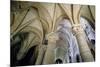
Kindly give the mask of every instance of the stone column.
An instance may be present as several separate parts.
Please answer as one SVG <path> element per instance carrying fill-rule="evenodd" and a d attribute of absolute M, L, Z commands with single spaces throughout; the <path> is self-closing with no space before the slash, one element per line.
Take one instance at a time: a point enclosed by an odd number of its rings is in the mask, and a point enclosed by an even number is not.
<path fill-rule="evenodd" d="M 43 61 L 44 56 L 46 49 L 46 45 L 43 45 L 43 44 L 39 46 L 39 50 L 37 59 L 35 64 L 37 65 L 41 65 Z"/>
<path fill-rule="evenodd" d="M 81 28 L 80 24 L 75 24 L 77 25 L 73 25 L 73 31 L 75 34 L 78 44 L 80 52 L 80 54 L 82 58 L 83 62 L 87 62 L 94 61 L 93 57 L 90 50 L 85 37 L 87 37 L 85 35 L 85 31 L 84 33 L 82 26 Z"/>
<path fill-rule="evenodd" d="M 43 62 L 43 64 L 53 64 L 54 63 L 55 55 L 55 51 L 54 51 L 56 46 L 56 42 L 58 39 L 58 35 L 56 33 L 52 32 L 53 33 L 49 33 L 46 37 L 48 41 L 47 49 L 45 55 Z"/>

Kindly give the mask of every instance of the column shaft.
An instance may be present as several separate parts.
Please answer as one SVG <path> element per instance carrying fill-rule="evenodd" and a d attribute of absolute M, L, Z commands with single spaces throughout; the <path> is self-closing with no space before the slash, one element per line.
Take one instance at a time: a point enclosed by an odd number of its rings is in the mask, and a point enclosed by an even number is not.
<path fill-rule="evenodd" d="M 79 48 L 81 56 L 83 61 L 86 62 L 94 61 L 93 57 L 90 50 L 85 37 L 86 37 L 85 34 L 85 33 L 79 24 L 77 27 L 77 25 L 73 27 L 73 30 L 76 36 Z"/>

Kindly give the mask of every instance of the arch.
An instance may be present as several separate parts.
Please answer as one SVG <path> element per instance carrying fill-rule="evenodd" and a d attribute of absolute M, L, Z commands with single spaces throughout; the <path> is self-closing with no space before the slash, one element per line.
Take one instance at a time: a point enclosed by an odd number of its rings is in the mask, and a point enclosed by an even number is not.
<path fill-rule="evenodd" d="M 92 18 L 90 10 L 88 4 L 87 6 L 83 5 L 82 6 L 80 13 L 80 17 L 83 17 L 87 19 L 90 23 L 91 24 L 95 25 L 95 20 L 94 22 L 95 17 L 94 19 Z"/>
<path fill-rule="evenodd" d="M 68 5 L 66 5 L 66 7 L 65 7 L 65 4 L 58 4 L 60 7 L 64 12 L 66 16 L 70 19 L 70 21 L 72 21 L 71 5 L 68 4 Z M 67 10 L 67 11 L 66 10 Z M 69 11 L 68 10 L 69 10 Z M 68 12 L 67 11 L 68 11 Z M 68 13 L 69 12 L 69 13 Z M 73 23 L 73 22 L 72 23 Z"/>
<path fill-rule="evenodd" d="M 23 58 L 19 60 L 16 60 L 17 63 L 11 65 L 13 65 L 16 66 L 14 65 L 18 66 L 22 66 L 35 64 L 37 55 L 35 54 L 36 48 L 38 46 L 35 46 L 31 47 Z M 33 61 L 31 64 L 30 61 Z M 31 57 L 35 56 L 34 57 L 34 58 Z M 31 58 L 32 58 L 32 59 L 31 60 Z"/>
<path fill-rule="evenodd" d="M 91 40 L 92 44 L 95 44 L 95 32 L 91 25 L 90 25 L 88 20 L 82 17 L 80 18 L 82 19 L 79 19 L 83 21 L 80 21 L 82 27 L 83 27 L 84 31 L 85 31 L 86 35 L 90 42 Z"/>
<path fill-rule="evenodd" d="M 12 33 L 11 38 L 17 34 L 17 33 L 24 32 L 32 32 L 36 34 L 40 39 L 43 38 L 43 31 L 41 31 L 38 29 L 34 27 L 28 26 L 30 24 L 35 20 L 37 20 L 35 19 L 37 18 L 33 19 L 29 21 L 18 29 L 17 31 L 13 32 L 13 35 Z"/>
<path fill-rule="evenodd" d="M 41 17 L 40 16 L 40 20 L 42 24 L 43 29 L 43 33 L 44 31 L 46 35 L 49 31 L 47 30 L 49 30 L 49 26 L 48 21 L 44 19 Z"/>
<path fill-rule="evenodd" d="M 71 22 L 69 18 L 65 15 L 63 15 L 59 16 L 56 20 L 56 22 L 55 26 L 54 31 L 56 31 L 58 26 L 61 22 L 62 20 L 66 19 L 70 21 Z"/>
<path fill-rule="evenodd" d="M 38 14 L 39 12 L 38 16 L 39 14 L 40 19 L 42 22 L 43 24 L 45 20 L 45 22 L 47 23 L 44 23 L 48 25 L 48 29 L 52 29 L 51 28 L 52 23 L 51 25 L 52 21 L 51 16 L 50 16 L 48 11 L 42 4 L 38 4 L 36 3 L 32 5 L 38 9 Z M 50 30 L 45 30 L 48 31 Z M 47 27 L 47 26 L 46 25 L 46 27 Z"/>
<path fill-rule="evenodd" d="M 37 20 L 41 20 L 39 19 L 41 18 L 37 17 L 35 18 L 34 18 L 26 22 L 26 23 L 22 25 L 21 26 L 22 22 L 20 24 L 17 28 L 16 31 L 13 31 L 13 26 L 11 29 L 11 38 L 15 35 L 23 28 L 24 28 L 30 24 L 34 21 Z M 30 8 L 24 9 L 28 11 L 27 9 L 33 8 L 31 6 Z M 43 36 L 43 31 L 41 31 L 42 36 Z M 38 23 L 41 24 L 41 22 Z M 26 12 L 26 14 L 25 17 L 27 14 Z M 42 26 L 41 25 L 41 27 L 42 27 Z M 44 37 L 42 37 L 42 38 L 43 38 Z"/>
<path fill-rule="evenodd" d="M 22 32 L 30 32 L 34 33 L 38 38 L 39 36 L 40 41 L 41 39 L 42 38 L 40 32 L 41 34 L 41 31 L 34 27 L 27 26 L 27 27 L 19 31 Z"/>
<path fill-rule="evenodd" d="M 65 59 L 65 62 L 68 62 L 68 57 L 69 59 L 68 54 L 69 56 L 69 52 L 70 38 L 71 37 L 69 33 L 70 31 L 71 33 L 71 24 L 67 18 L 67 21 L 69 22 L 66 22 L 65 16 L 63 19 L 62 17 L 60 21 L 59 19 L 59 23 L 57 25 L 58 28 L 60 25 L 60 28 L 56 29 L 56 31 L 59 35 L 59 41 L 57 41 L 57 47 L 60 48 L 56 51 L 61 51 L 63 53 L 63 57 L 62 55 L 57 56 L 63 58 L 63 62 Z M 71 61 L 70 60 L 70 62 L 71 62 Z"/>
<path fill-rule="evenodd" d="M 94 21 L 91 21 L 88 17 L 82 16 L 80 17 L 84 18 L 87 22 L 88 21 L 92 28 L 95 30 L 95 23 L 92 22 Z"/>

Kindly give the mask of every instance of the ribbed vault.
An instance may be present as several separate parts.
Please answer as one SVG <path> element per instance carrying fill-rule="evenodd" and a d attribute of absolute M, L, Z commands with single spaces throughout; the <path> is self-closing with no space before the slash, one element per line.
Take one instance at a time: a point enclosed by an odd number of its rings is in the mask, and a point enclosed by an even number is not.
<path fill-rule="evenodd" d="M 56 49 L 55 43 L 54 41 L 56 41 L 57 41 L 58 34 L 56 34 L 58 30 L 57 30 L 60 23 L 64 23 L 62 21 L 65 19 L 67 19 L 71 25 L 71 32 L 69 33 L 75 34 L 74 37 L 76 34 L 76 38 L 78 40 L 80 40 L 82 37 L 77 36 L 76 31 L 80 32 L 79 28 L 73 28 L 78 26 L 82 23 L 80 23 L 80 18 L 82 17 L 86 19 L 90 25 L 94 26 L 95 28 L 95 7 L 92 5 L 85 5 L 71 4 L 55 3 L 35 2 L 31 2 L 25 1 L 27 2 L 17 1 L 11 1 L 11 25 L 10 23 L 11 29 L 11 46 L 19 45 L 14 43 L 21 42 L 20 47 L 20 48 L 16 54 L 17 54 L 16 58 L 16 62 L 15 60 L 14 63 L 16 66 L 18 61 L 18 64 L 20 60 L 21 60 L 26 56 L 28 52 L 32 47 L 37 47 L 33 49 L 37 52 L 35 53 L 33 53 L 32 61 L 34 60 L 34 64 L 46 64 L 56 63 L 51 59 L 50 59 L 52 61 L 48 61 L 49 59 L 45 59 L 48 57 L 49 57 L 48 53 L 49 51 L 51 55 L 52 53 L 52 49 L 53 51 L 55 47 Z M 85 57 L 84 58 L 85 54 L 81 54 L 81 52 L 85 52 L 84 51 L 80 51 L 80 55 L 83 55 L 80 57 L 82 57 L 84 61 L 93 61 L 93 58 L 92 60 L 88 57 L 89 58 Z M 50 36 L 54 38 L 53 41 L 48 39 L 49 37 Z M 61 62 L 64 62 L 60 59 L 57 61 L 58 64 L 60 62 L 59 60 L 61 60 Z M 78 46 L 81 47 L 79 50 L 83 49 L 81 45 Z M 78 44 L 82 44 L 81 42 L 78 42 Z M 35 59 L 34 58 L 34 56 L 38 56 Z M 53 34 L 54 32 L 55 36 L 51 34 Z M 90 48 L 93 48 L 93 46 L 91 47 L 90 45 Z M 52 57 L 54 58 L 53 54 L 52 56 L 50 55 Z M 85 47 L 87 49 L 88 47 L 89 46 Z M 84 59 L 88 59 L 89 60 L 84 60 Z M 93 29 L 95 30 L 94 27 Z M 91 56 L 90 53 L 89 55 Z M 67 23 L 66 21 L 65 23 Z M 73 32 L 74 29 L 74 33 Z M 74 60 L 73 62 L 75 62 Z M 30 64 L 32 64 L 31 62 Z M 82 62 L 82 59 L 81 60 Z M 78 37 L 78 39 L 77 38 Z"/>

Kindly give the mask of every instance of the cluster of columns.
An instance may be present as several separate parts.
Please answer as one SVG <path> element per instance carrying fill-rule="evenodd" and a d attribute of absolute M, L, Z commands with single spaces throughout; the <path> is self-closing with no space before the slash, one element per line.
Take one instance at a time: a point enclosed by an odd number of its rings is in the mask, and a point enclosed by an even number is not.
<path fill-rule="evenodd" d="M 94 61 L 94 59 L 89 47 L 85 37 L 86 37 L 85 34 L 84 30 L 83 29 L 80 24 L 76 24 L 74 25 L 73 25 L 72 29 L 75 37 L 76 37 L 78 44 L 79 49 L 81 57 L 83 62 L 87 62 Z M 55 62 L 55 57 L 56 59 L 55 52 L 56 47 L 57 49 L 56 45 L 58 43 L 56 43 L 58 39 L 59 41 L 59 37 L 57 33 L 53 32 L 52 32 L 50 33 L 46 36 L 46 37 L 48 41 L 47 49 L 44 56 L 43 64 L 54 64 Z M 56 52 L 57 52 L 57 51 L 56 50 Z M 58 53 L 59 53 L 59 52 L 58 51 Z M 61 60 L 61 62 L 62 62 L 62 61 Z"/>
<path fill-rule="evenodd" d="M 85 37 L 86 37 L 85 34 L 84 30 L 83 29 L 80 24 L 76 24 L 74 25 L 73 25 L 72 29 L 75 37 L 76 37 L 78 44 L 79 49 L 81 57 L 83 62 L 87 62 L 94 61 L 94 59 L 89 47 Z M 59 37 L 57 33 L 53 32 L 51 34 L 50 32 L 47 36 L 48 43 L 46 52 L 44 57 L 43 64 L 51 64 L 55 63 L 55 57 L 56 59 L 55 54 L 55 50 L 57 47 L 56 46 L 57 42 L 56 44 L 57 40 L 59 40 Z"/>
<path fill-rule="evenodd" d="M 84 33 L 83 29 L 80 24 L 77 24 L 73 25 L 73 32 L 74 32 L 78 43 L 80 54 L 82 58 L 83 63 L 84 62 L 87 62 L 94 61 L 93 57 L 90 50 L 85 37 L 87 37 L 85 35 L 85 31 Z"/>
<path fill-rule="evenodd" d="M 59 38 L 58 39 L 58 34 L 53 32 L 49 33 L 46 37 L 46 38 L 48 41 L 47 49 L 45 55 L 43 62 L 43 64 L 51 64 L 55 63 L 54 58 L 55 60 L 55 54 L 56 42 Z"/>

